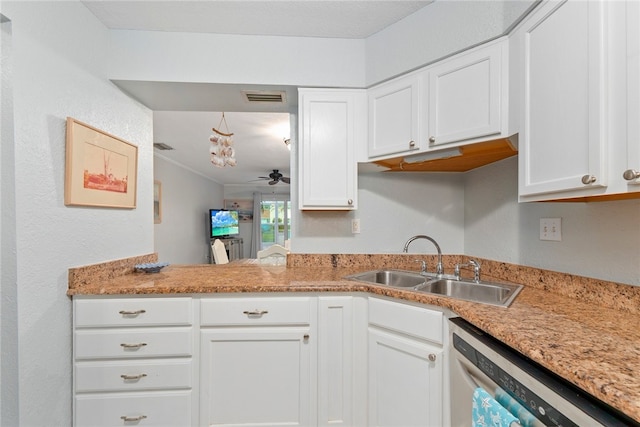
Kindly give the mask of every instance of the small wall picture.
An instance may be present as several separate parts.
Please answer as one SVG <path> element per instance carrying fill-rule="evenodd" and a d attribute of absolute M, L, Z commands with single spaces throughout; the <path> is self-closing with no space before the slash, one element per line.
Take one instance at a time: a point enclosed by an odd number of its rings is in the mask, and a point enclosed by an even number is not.
<path fill-rule="evenodd" d="M 162 219 L 162 208 L 161 204 L 162 188 L 160 181 L 154 181 L 153 201 L 154 217 L 154 223 L 157 224 L 161 223 Z"/>
<path fill-rule="evenodd" d="M 136 207 L 137 163 L 138 147 L 119 138 L 69 117 L 67 118 L 66 141 L 65 188 L 65 205 L 74 205 L 132 209 Z"/>
<path fill-rule="evenodd" d="M 242 199 L 238 200 L 225 200 L 224 208 L 228 210 L 238 210 L 239 222 L 249 222 L 253 221 L 253 201 L 250 199 Z"/>

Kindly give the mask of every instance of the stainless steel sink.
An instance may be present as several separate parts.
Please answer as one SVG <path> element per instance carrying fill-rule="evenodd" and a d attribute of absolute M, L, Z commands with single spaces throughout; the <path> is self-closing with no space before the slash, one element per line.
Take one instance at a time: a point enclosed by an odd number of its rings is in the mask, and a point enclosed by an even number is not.
<path fill-rule="evenodd" d="M 501 284 L 482 281 L 478 282 L 462 280 L 440 279 L 426 282 L 424 285 L 414 288 L 418 291 L 428 293 L 475 302 L 500 306 L 508 307 L 523 287 L 522 285 L 510 284 Z"/>
<path fill-rule="evenodd" d="M 344 278 L 347 279 L 397 288 L 409 289 L 419 292 L 442 296 L 474 302 L 506 307 L 510 305 L 524 286 L 515 284 L 502 284 L 483 281 L 477 282 L 463 279 L 457 280 L 452 278 L 456 276 L 445 275 L 441 278 L 409 271 L 389 269 L 380 269 L 349 275 Z"/>
<path fill-rule="evenodd" d="M 344 277 L 348 279 L 400 288 L 411 288 L 415 289 L 418 287 L 426 284 L 426 280 L 430 280 L 434 278 L 426 276 L 414 272 L 399 270 L 373 270 L 351 275 Z"/>

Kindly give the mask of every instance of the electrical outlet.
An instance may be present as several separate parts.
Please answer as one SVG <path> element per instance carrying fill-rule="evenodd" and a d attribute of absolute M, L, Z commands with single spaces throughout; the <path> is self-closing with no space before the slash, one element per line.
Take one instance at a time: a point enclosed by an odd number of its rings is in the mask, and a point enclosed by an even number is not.
<path fill-rule="evenodd" d="M 360 221 L 358 218 L 354 218 L 353 220 L 352 218 L 351 225 L 352 233 L 355 234 L 359 234 L 360 232 Z"/>
<path fill-rule="evenodd" d="M 562 241 L 561 226 L 561 218 L 540 218 L 540 240 L 555 241 Z"/>

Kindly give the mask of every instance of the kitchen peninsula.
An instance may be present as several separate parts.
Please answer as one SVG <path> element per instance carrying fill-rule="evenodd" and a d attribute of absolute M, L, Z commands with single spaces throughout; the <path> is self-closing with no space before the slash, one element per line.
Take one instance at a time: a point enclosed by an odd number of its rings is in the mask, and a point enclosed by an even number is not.
<path fill-rule="evenodd" d="M 405 290 L 365 284 L 343 279 L 346 275 L 376 268 L 415 269 L 415 255 L 332 255 L 290 254 L 287 267 L 240 263 L 224 265 L 171 265 L 157 274 L 133 273 L 133 264 L 156 260 L 153 255 L 70 269 L 68 295 L 89 298 L 108 296 L 166 296 L 235 294 L 239 297 L 283 293 L 290 295 L 337 295 L 351 293 L 388 297 L 398 300 L 441 308 L 450 315 L 457 315 L 640 423 L 640 379 L 635 374 L 640 368 L 640 319 L 640 288 L 578 277 L 482 259 L 483 274 L 494 279 L 524 284 L 525 288 L 508 309 L 457 300 Z M 457 256 L 444 256 L 445 272 L 462 259 Z M 426 257 L 433 266 L 431 255 Z"/>

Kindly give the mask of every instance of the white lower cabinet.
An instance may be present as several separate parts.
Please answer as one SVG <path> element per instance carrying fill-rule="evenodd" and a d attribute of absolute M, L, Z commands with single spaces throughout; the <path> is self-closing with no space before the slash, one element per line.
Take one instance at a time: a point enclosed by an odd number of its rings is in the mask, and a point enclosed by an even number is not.
<path fill-rule="evenodd" d="M 309 327 L 265 327 L 201 331 L 200 396 L 200 424 L 208 426 L 310 426 L 310 404 L 311 384 Z"/>
<path fill-rule="evenodd" d="M 169 298 L 138 298 L 116 297 L 84 298 L 76 297 L 74 301 L 74 332 L 73 336 L 74 374 L 74 425 L 78 427 L 91 426 L 196 426 L 192 403 L 194 343 L 192 301 L 191 297 Z"/>
<path fill-rule="evenodd" d="M 373 297 L 348 295 L 294 296 L 279 294 L 267 296 L 241 296 L 227 294 L 215 296 L 126 298 L 104 297 L 74 297 L 74 426 L 81 426 L 362 426 L 441 426 L 443 418 L 443 314 L 435 310 Z"/>
<path fill-rule="evenodd" d="M 369 373 L 368 398 L 369 426 L 392 426 L 405 427 L 420 426 L 437 427 L 443 425 L 444 401 L 443 393 L 444 369 L 444 351 L 442 345 L 443 314 L 436 311 L 384 300 L 370 299 L 368 336 L 369 340 Z"/>
<path fill-rule="evenodd" d="M 262 298 L 202 298 L 200 306 L 201 316 L 200 351 L 200 426 L 311 426 L 311 395 L 316 382 L 312 380 L 312 358 L 317 340 L 311 324 L 315 300 L 309 297 L 266 297 Z"/>

